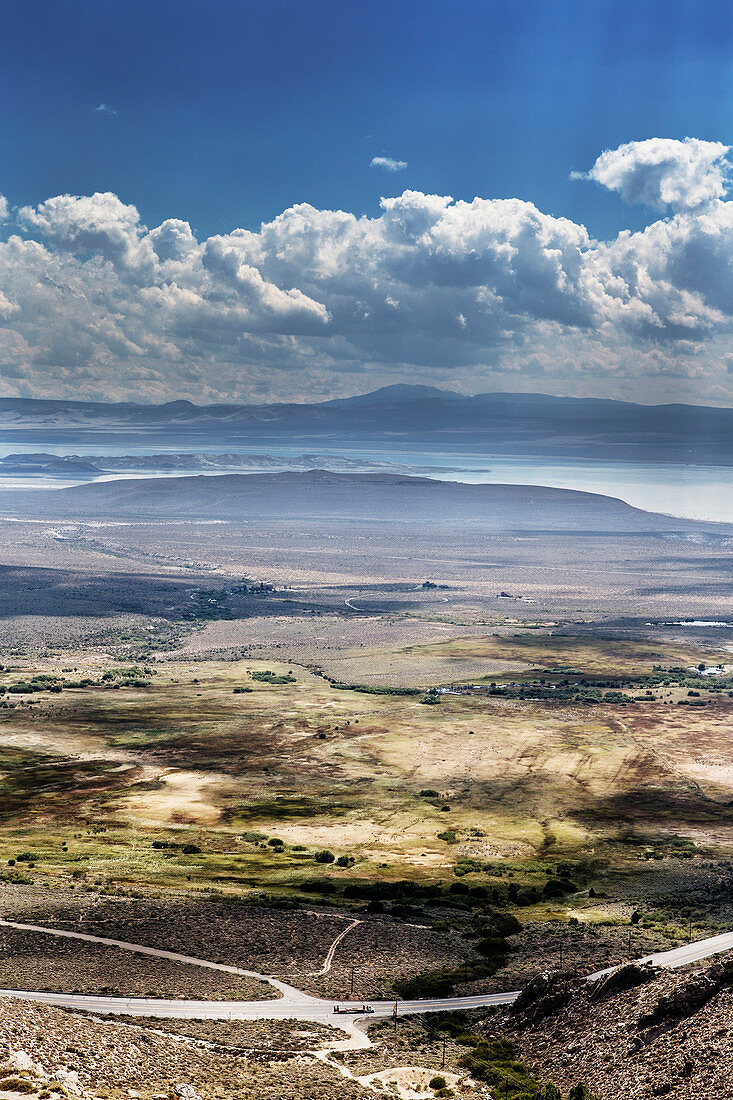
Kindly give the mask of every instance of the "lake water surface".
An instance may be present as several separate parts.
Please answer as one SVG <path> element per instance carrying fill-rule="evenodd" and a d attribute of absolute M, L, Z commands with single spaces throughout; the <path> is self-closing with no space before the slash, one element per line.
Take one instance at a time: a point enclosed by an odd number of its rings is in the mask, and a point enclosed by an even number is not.
<path fill-rule="evenodd" d="M 395 464 L 402 468 L 431 467 L 430 476 L 450 481 L 540 485 L 586 491 L 619 498 L 640 509 L 696 519 L 733 523 L 733 467 L 644 462 L 617 462 L 605 460 L 565 459 L 468 453 L 464 452 L 388 448 L 363 444 L 357 446 L 346 441 L 324 444 L 320 441 L 312 446 L 319 456 L 341 456 L 366 462 Z M 36 438 L 31 445 L 0 442 L 0 457 L 13 453 L 45 451 L 56 454 L 98 455 L 168 453 L 232 453 L 275 456 L 282 459 L 282 469 L 287 469 L 290 460 L 308 450 L 308 443 L 286 446 L 277 444 L 241 445 L 230 442 L 222 446 L 203 445 L 200 439 L 190 446 L 179 441 L 170 446 L 142 444 L 107 446 L 98 439 L 83 443 L 77 441 L 73 447 L 41 442 Z M 95 479 L 0 476 L 0 488 L 58 488 L 91 480 L 109 480 L 120 477 L 145 477 L 162 475 L 152 472 L 103 476 Z M 241 472 L 257 472 L 255 466 Z M 182 476 L 180 472 L 166 476 Z"/>

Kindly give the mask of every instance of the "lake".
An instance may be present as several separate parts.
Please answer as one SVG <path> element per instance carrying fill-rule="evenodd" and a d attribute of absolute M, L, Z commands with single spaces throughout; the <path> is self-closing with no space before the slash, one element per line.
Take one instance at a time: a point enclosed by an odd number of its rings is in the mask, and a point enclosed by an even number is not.
<path fill-rule="evenodd" d="M 265 454 L 282 459 L 282 468 L 287 470 L 289 460 L 312 447 L 321 456 L 339 456 L 370 462 L 396 464 L 407 472 L 414 467 L 432 467 L 430 477 L 472 483 L 530 484 L 581 490 L 619 498 L 640 509 L 695 519 L 733 523 L 733 467 L 678 463 L 622 462 L 600 460 L 544 458 L 430 450 L 337 441 L 331 443 L 299 441 L 298 445 L 262 444 L 244 445 L 229 441 L 224 445 L 208 445 L 197 439 L 192 445 L 178 441 L 169 446 L 128 441 L 111 445 L 98 438 L 65 446 L 35 438 L 32 445 L 0 441 L 0 455 L 43 451 L 54 454 L 101 455 L 167 453 L 214 453 Z M 91 480 L 109 480 L 121 477 L 148 477 L 152 474 L 104 475 L 96 479 L 13 476 L 0 477 L 0 488 L 58 488 Z M 245 472 L 257 472 L 255 466 Z"/>

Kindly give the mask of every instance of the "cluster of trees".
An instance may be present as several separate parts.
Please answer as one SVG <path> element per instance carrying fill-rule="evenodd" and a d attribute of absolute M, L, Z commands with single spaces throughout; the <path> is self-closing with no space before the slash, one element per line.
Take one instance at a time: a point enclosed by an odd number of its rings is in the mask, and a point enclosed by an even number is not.
<path fill-rule="evenodd" d="M 397 687 L 391 687 L 346 683 L 339 682 L 332 678 L 324 675 L 323 678 L 327 680 L 334 688 L 341 690 L 348 690 L 361 693 L 373 695 L 408 696 L 415 696 L 420 694 L 420 689 Z"/>
<path fill-rule="evenodd" d="M 282 685 L 296 682 L 297 678 L 289 672 L 286 674 L 278 674 L 270 670 L 258 671 L 257 670 L 250 673 L 252 679 L 258 682 L 267 683 L 273 685 Z"/>
<path fill-rule="evenodd" d="M 622 705 L 635 701 L 633 697 L 619 690 L 602 691 L 598 686 L 561 680 L 559 684 L 528 683 L 504 685 L 491 684 L 487 690 L 488 695 L 514 699 L 548 700 L 586 704 L 608 703 Z M 651 694 L 646 698 L 654 698 Z"/>
<path fill-rule="evenodd" d="M 102 686 L 115 688 L 128 686 L 141 687 L 151 686 L 149 677 L 156 675 L 156 670 L 149 667 L 134 667 L 106 670 L 99 680 L 88 677 L 73 680 L 61 675 L 45 673 L 36 674 L 27 680 L 22 680 L 9 684 L 0 684 L 0 695 L 21 695 L 45 692 L 58 693 L 65 689 L 79 689 Z"/>
<path fill-rule="evenodd" d="M 183 844 L 174 842 L 157 840 L 152 842 L 151 847 L 155 850 L 167 850 L 180 851 L 186 855 L 200 854 L 202 850 L 199 846 L 191 843 L 187 843 Z"/>

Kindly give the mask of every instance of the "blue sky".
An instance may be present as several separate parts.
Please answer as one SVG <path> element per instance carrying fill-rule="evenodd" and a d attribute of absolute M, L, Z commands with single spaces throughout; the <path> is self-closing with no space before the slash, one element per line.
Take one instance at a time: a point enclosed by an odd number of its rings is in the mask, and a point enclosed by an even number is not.
<path fill-rule="evenodd" d="M 374 214 L 380 197 L 407 187 L 462 198 L 515 196 L 532 201 L 545 211 L 586 223 L 595 235 L 608 235 L 631 221 L 619 201 L 595 188 L 567 181 L 570 170 L 589 169 L 602 149 L 653 136 L 729 141 L 733 132 L 733 8 L 729 3 L 556 0 L 528 3 L 517 0 L 179 0 L 25 0 L 1 5 L 0 64 L 0 188 L 13 203 L 33 203 L 62 192 L 81 194 L 110 190 L 137 206 L 150 225 L 172 216 L 186 219 L 203 235 L 256 225 L 297 202 Z M 376 154 L 407 161 L 408 168 L 391 178 L 367 166 Z M 103 102 L 117 114 L 93 111 Z"/>
<path fill-rule="evenodd" d="M 662 400 L 694 399 L 733 404 L 733 204 L 725 202 L 733 136 L 733 7 L 716 0 L 542 0 L 40 0 L 0 1 L 0 348 L 0 394 L 209 400 L 325 396 L 357 392 L 395 381 L 424 381 L 465 390 L 524 389 Z"/>

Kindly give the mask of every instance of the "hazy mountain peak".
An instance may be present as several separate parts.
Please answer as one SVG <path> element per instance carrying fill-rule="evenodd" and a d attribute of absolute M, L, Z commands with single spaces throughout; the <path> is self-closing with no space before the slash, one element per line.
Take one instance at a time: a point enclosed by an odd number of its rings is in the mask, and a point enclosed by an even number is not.
<path fill-rule="evenodd" d="M 407 403 L 429 399 L 444 400 L 462 400 L 466 397 L 458 392 L 427 385 L 398 383 L 383 387 L 371 392 L 346 398 L 334 399 L 320 404 L 334 407 L 345 406 Z"/>

